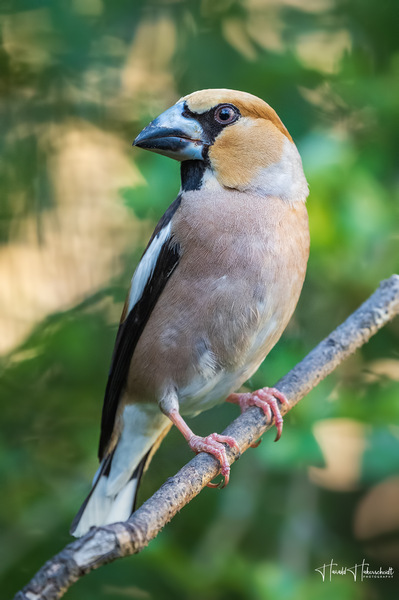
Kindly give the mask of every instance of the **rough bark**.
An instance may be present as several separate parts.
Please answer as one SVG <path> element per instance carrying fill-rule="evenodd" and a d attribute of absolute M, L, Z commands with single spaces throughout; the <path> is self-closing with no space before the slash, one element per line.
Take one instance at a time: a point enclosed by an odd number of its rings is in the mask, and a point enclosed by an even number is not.
<path fill-rule="evenodd" d="M 208 454 L 201 453 L 194 458 L 169 480 L 133 514 L 129 521 L 90 530 L 85 536 L 71 543 L 44 565 L 22 591 L 17 593 L 14 600 L 52 600 L 62 597 L 69 587 L 82 576 L 103 565 L 125 556 L 140 552 L 160 531 L 180 509 L 193 499 L 209 481 L 217 475 L 219 469 L 217 460 Z M 383 281 L 373 295 L 275 385 L 288 397 L 289 404 L 281 407 L 282 414 L 286 413 L 344 360 L 399 313 L 399 275 L 393 275 L 390 279 Z M 229 425 L 223 433 L 235 437 L 242 453 L 273 425 L 258 408 L 251 408 Z M 229 451 L 229 460 L 234 463 L 235 457 L 233 451 Z"/>

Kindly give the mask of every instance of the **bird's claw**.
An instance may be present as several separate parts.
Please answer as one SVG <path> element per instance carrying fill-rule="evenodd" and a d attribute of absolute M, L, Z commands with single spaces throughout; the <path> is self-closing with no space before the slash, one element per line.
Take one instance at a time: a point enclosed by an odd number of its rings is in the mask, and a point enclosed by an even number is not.
<path fill-rule="evenodd" d="M 283 419 L 277 401 L 278 400 L 283 404 L 288 404 L 288 400 L 284 394 L 275 388 L 265 387 L 251 393 L 231 394 L 227 400 L 228 401 L 238 404 L 243 412 L 252 406 L 256 406 L 262 409 L 267 418 L 270 420 L 274 417 L 277 433 L 275 441 L 279 440 L 281 436 L 283 427 Z"/>
<path fill-rule="evenodd" d="M 261 438 L 255 442 L 251 444 L 250 445 L 251 448 L 256 448 L 261 444 L 262 440 L 262 438 Z"/>
<path fill-rule="evenodd" d="M 224 483 L 221 487 L 226 487 L 229 481 L 230 475 L 230 465 L 227 456 L 226 450 L 223 444 L 226 444 L 230 447 L 235 449 L 240 456 L 240 449 L 234 438 L 215 433 L 214 433 L 204 437 L 193 435 L 189 441 L 189 446 L 195 453 L 206 452 L 214 456 L 219 462 L 221 467 L 220 471 L 224 478 Z M 219 487 L 221 484 L 208 483 L 207 486 L 212 488 Z"/>

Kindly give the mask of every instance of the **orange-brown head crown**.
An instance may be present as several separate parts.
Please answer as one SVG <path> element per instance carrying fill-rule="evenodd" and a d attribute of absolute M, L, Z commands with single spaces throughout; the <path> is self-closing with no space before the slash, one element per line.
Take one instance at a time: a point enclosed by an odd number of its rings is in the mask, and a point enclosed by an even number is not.
<path fill-rule="evenodd" d="M 195 113 L 200 114 L 207 112 L 219 104 L 231 104 L 237 107 L 240 112 L 241 116 L 257 119 L 262 119 L 270 121 L 277 129 L 291 141 L 293 141 L 288 131 L 272 107 L 263 100 L 252 94 L 245 92 L 220 88 L 222 89 L 207 89 L 194 92 L 182 98 L 187 104 L 190 110 Z"/>

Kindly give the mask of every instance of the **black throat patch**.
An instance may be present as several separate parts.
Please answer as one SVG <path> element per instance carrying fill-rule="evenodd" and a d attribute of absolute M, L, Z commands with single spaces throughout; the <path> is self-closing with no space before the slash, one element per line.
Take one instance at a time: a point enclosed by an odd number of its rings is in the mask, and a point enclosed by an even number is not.
<path fill-rule="evenodd" d="M 181 163 L 181 183 L 182 191 L 190 191 L 199 190 L 202 186 L 204 173 L 208 165 L 206 160 L 188 160 Z"/>

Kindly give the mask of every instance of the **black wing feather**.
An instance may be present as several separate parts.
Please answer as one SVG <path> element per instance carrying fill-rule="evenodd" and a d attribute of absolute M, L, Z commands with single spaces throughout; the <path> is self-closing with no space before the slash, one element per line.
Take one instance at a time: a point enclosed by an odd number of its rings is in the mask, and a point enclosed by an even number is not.
<path fill-rule="evenodd" d="M 180 246 L 171 239 L 165 241 L 162 247 L 152 274 L 147 282 L 140 298 L 129 313 L 126 319 L 120 325 L 116 338 L 115 346 L 108 380 L 105 395 L 102 413 L 101 432 L 99 447 L 99 457 L 101 461 L 113 431 L 118 403 L 126 383 L 129 368 L 135 348 L 154 307 L 160 295 L 171 275 L 177 266 L 180 258 Z M 180 194 L 160 220 L 156 227 L 143 256 L 154 238 L 170 221 L 182 202 Z"/>

